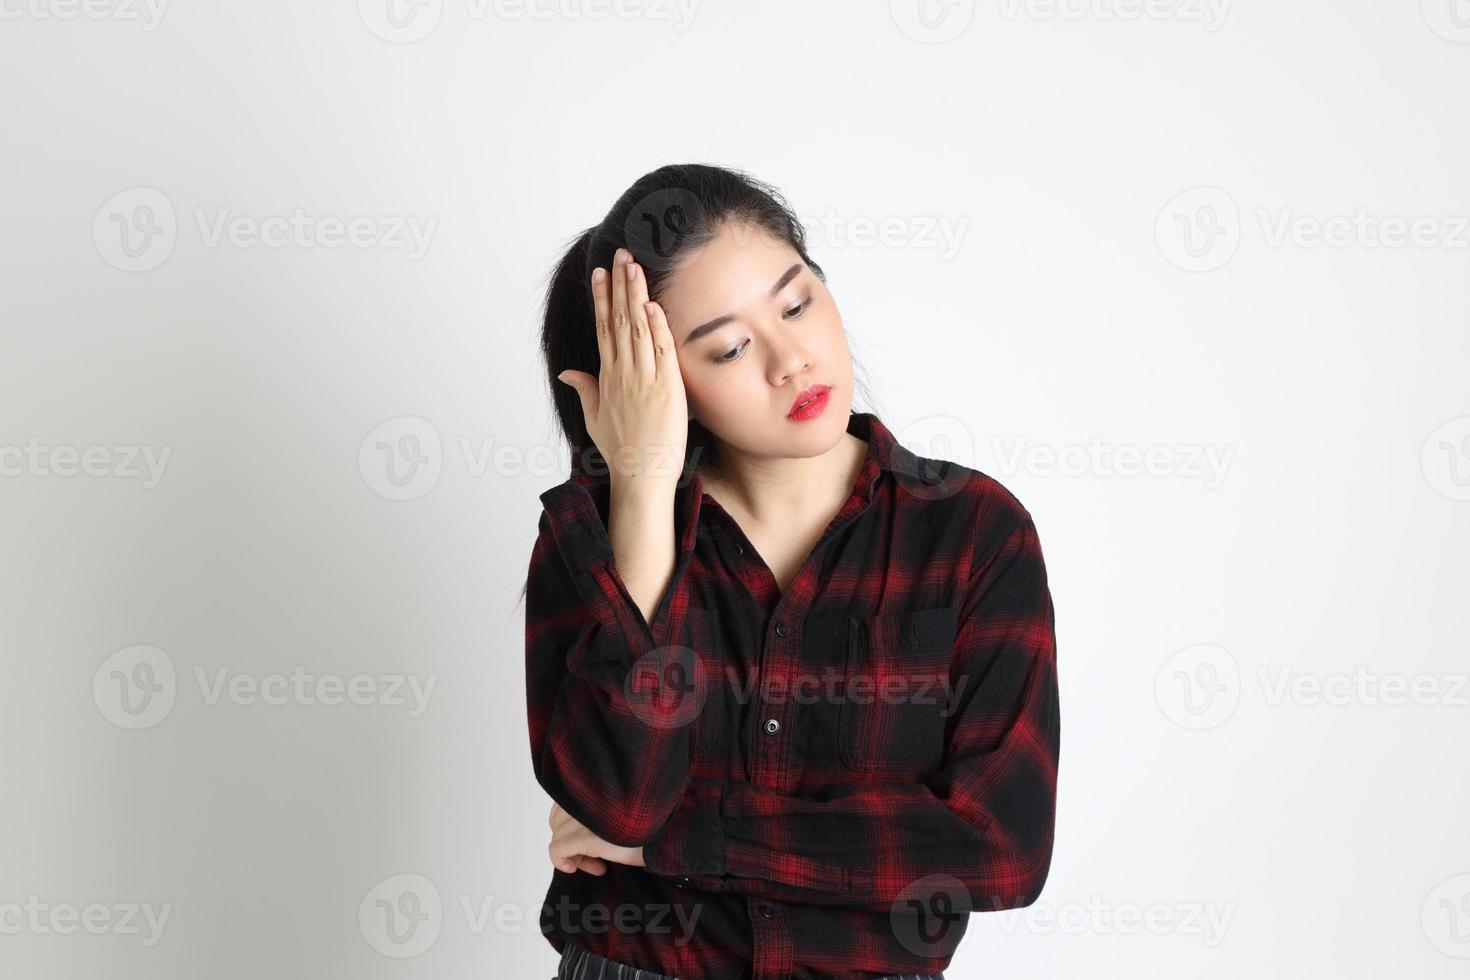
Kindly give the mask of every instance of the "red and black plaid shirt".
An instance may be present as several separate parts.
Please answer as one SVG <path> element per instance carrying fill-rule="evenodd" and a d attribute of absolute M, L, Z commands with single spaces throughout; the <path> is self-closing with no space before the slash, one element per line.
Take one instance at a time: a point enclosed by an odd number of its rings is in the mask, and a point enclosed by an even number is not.
<path fill-rule="evenodd" d="M 567 812 L 609 843 L 644 847 L 645 868 L 609 862 L 607 875 L 554 871 L 539 926 L 557 951 L 570 942 L 615 960 L 680 978 L 856 977 L 939 972 L 946 967 L 972 912 L 1021 907 L 1036 901 L 1051 866 L 1060 729 L 1053 607 L 1032 515 L 999 482 L 971 468 L 912 454 L 872 413 L 855 413 L 847 427 L 869 447 L 852 492 L 784 592 L 738 525 L 687 467 L 676 493 L 677 565 L 651 623 L 634 603 L 616 569 L 606 528 L 609 482 L 582 473 L 547 491 L 527 584 L 526 667 L 530 745 L 536 779 Z"/>

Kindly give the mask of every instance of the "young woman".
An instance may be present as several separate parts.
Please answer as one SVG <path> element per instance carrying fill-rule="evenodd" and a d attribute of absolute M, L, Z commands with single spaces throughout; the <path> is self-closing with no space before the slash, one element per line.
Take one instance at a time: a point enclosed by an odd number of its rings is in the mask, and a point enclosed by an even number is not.
<path fill-rule="evenodd" d="M 639 179 L 565 255 L 551 282 L 541 339 L 557 416 L 572 450 L 570 479 L 546 492 L 527 579 L 526 672 L 530 745 L 536 778 L 552 799 L 549 854 L 555 870 L 539 925 L 561 957 L 560 978 L 942 977 L 971 913 L 1032 904 L 1050 872 L 1060 725 L 1052 606 L 1032 515 L 997 481 L 971 468 L 909 452 L 872 412 L 852 412 L 853 366 L 837 306 L 796 219 L 776 191 L 740 173 L 706 165 L 665 166 Z"/>

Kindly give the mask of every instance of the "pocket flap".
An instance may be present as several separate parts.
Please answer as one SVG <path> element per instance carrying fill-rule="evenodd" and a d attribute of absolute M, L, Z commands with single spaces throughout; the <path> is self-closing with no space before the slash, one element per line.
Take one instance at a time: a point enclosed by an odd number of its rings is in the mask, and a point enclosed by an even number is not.
<path fill-rule="evenodd" d="M 852 639 L 875 650 L 925 652 L 946 652 L 952 649 L 957 633 L 956 607 L 951 606 L 879 615 L 852 619 Z"/>

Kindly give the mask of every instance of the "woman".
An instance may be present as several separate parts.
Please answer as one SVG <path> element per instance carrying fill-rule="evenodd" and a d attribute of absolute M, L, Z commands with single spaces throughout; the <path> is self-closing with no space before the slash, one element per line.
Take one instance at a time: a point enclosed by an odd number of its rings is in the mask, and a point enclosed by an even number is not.
<path fill-rule="evenodd" d="M 666 166 L 639 179 L 565 255 L 550 286 L 542 339 L 557 416 L 572 448 L 571 478 L 546 492 L 527 582 L 526 668 L 531 755 L 537 780 L 552 798 L 550 855 L 555 871 L 539 924 L 562 958 L 559 977 L 942 977 L 972 912 L 1031 905 L 1048 876 L 1053 839 L 1059 723 L 1052 601 L 1032 515 L 1001 484 L 971 468 L 910 453 L 872 412 L 852 413 L 853 369 L 839 313 L 796 219 L 775 191 L 740 173 L 704 165 Z"/>

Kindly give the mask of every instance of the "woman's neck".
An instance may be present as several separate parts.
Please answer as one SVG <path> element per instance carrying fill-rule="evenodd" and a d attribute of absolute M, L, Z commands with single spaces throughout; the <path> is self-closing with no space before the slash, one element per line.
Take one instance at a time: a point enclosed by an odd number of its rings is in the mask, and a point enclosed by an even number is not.
<path fill-rule="evenodd" d="M 704 488 L 723 508 L 758 525 L 772 525 L 805 514 L 830 513 L 836 510 L 850 495 L 867 453 L 868 443 L 850 433 L 845 434 L 831 450 L 817 456 L 793 458 L 767 457 L 740 457 L 721 444 L 717 462 L 710 472 L 700 471 Z"/>

